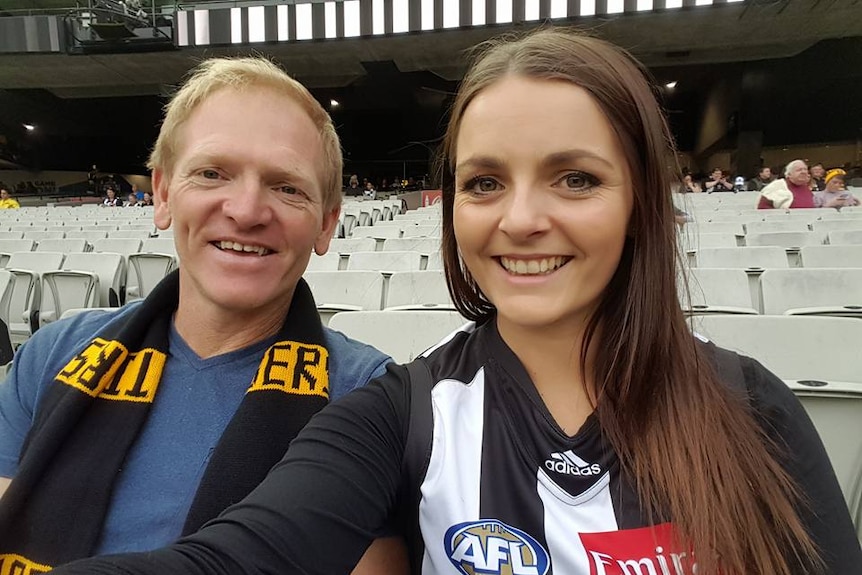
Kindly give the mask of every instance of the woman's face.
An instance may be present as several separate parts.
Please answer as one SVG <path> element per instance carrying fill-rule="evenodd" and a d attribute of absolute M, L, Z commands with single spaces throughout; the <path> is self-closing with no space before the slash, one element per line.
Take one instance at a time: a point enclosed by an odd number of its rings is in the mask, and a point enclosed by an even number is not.
<path fill-rule="evenodd" d="M 826 185 L 826 191 L 831 192 L 837 192 L 845 189 L 845 183 L 843 178 L 839 176 L 835 176 L 829 180 L 829 181 Z"/>
<path fill-rule="evenodd" d="M 513 326 L 541 328 L 574 322 L 581 326 L 597 304 L 620 261 L 633 204 L 630 172 L 622 147 L 600 107 L 585 90 L 569 82 L 532 79 L 514 75 L 505 77 L 480 92 L 464 111 L 456 141 L 454 228 L 461 256 L 482 291 L 497 308 L 499 329 Z"/>

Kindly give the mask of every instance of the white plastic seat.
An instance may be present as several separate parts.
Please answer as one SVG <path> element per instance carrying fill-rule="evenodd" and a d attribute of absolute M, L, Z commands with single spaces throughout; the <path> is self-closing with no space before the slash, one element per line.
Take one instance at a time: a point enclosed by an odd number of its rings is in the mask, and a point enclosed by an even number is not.
<path fill-rule="evenodd" d="M 9 330 L 13 344 L 21 343 L 27 340 L 32 333 L 38 329 L 42 302 L 42 273 L 61 269 L 66 254 L 55 252 L 16 252 L 11 255 L 6 268 L 15 275 L 16 279 L 10 303 Z M 50 313 L 53 308 L 44 310 Z"/>
<path fill-rule="evenodd" d="M 697 268 L 729 268 L 752 269 L 789 268 L 788 258 L 784 249 L 776 246 L 759 246 L 755 247 L 704 248 L 696 252 Z"/>
<path fill-rule="evenodd" d="M 828 243 L 831 245 L 862 245 L 862 230 L 846 230 L 844 231 L 834 231 L 828 232 Z"/>
<path fill-rule="evenodd" d="M 319 312 L 325 325 L 336 312 L 343 311 L 380 310 L 383 301 L 384 281 L 383 275 L 378 272 L 370 271 L 307 271 L 303 276 L 312 291 Z"/>
<path fill-rule="evenodd" d="M 0 239 L 22 239 L 25 233 L 21 231 L 14 232 L 10 231 L 0 231 Z"/>
<path fill-rule="evenodd" d="M 118 307 L 126 300 L 124 295 L 126 272 L 126 264 L 121 254 L 103 252 L 101 253 L 71 253 L 66 256 L 61 270 L 43 273 L 43 278 L 46 288 L 43 292 L 43 305 L 47 297 L 52 299 L 52 314 L 41 314 L 42 324 L 58 319 L 66 309 L 78 307 Z"/>
<path fill-rule="evenodd" d="M 360 311 L 336 313 L 330 320 L 329 326 L 349 336 L 374 346 L 391 356 L 398 363 L 409 362 L 448 335 L 468 322 L 456 311 Z"/>
<path fill-rule="evenodd" d="M 789 219 L 787 220 L 755 221 L 747 222 L 745 226 L 747 233 L 785 232 L 806 232 L 810 231 L 807 221 L 802 221 L 795 219 Z"/>
<path fill-rule="evenodd" d="M 66 238 L 79 238 L 84 239 L 91 243 L 96 240 L 106 238 L 108 233 L 105 231 L 92 231 L 78 230 L 74 230 L 66 233 Z"/>
<path fill-rule="evenodd" d="M 429 271 L 396 272 L 392 274 L 387 285 L 385 309 L 390 310 L 395 308 L 402 310 L 455 309 L 449 294 L 444 273 L 440 271 Z"/>
<path fill-rule="evenodd" d="M 687 305 L 685 292 L 682 288 L 679 295 L 683 308 L 687 313 L 696 314 L 709 314 L 713 313 L 734 314 L 758 314 L 757 309 L 753 306 L 748 276 L 744 270 L 740 269 L 714 268 L 693 268 L 688 270 L 690 305 Z"/>
<path fill-rule="evenodd" d="M 442 223 L 411 225 L 403 227 L 402 237 L 406 238 L 415 237 L 425 237 L 438 238 L 442 237 Z"/>
<path fill-rule="evenodd" d="M 771 315 L 787 314 L 792 315 L 836 315 L 862 318 L 862 268 L 829 268 L 803 269 L 779 269 L 765 270 L 760 279 L 764 313 Z"/>
<path fill-rule="evenodd" d="M 400 238 L 402 234 L 402 230 L 400 226 L 393 226 L 358 226 L 354 227 L 351 233 L 351 238 L 371 238 L 383 240 L 389 238 Z"/>
<path fill-rule="evenodd" d="M 132 239 L 145 240 L 151 237 L 151 233 L 149 231 L 130 229 L 123 229 L 119 230 L 107 232 L 107 237 L 111 239 Z"/>
<path fill-rule="evenodd" d="M 388 239 L 383 242 L 383 251 L 412 251 L 417 252 L 425 256 L 435 252 L 439 252 L 441 248 L 441 238 L 419 237 L 411 237 L 409 238 L 396 238 Z"/>
<path fill-rule="evenodd" d="M 69 253 L 80 253 L 88 251 L 90 247 L 87 241 L 83 239 L 66 238 L 60 239 L 48 239 L 40 240 L 36 246 L 35 251 L 43 251 Z"/>
<path fill-rule="evenodd" d="M 812 223 L 812 229 L 817 232 L 851 231 L 858 231 L 862 232 L 862 220 L 847 218 L 848 219 L 836 220 L 827 220 L 817 221 Z"/>
<path fill-rule="evenodd" d="M 126 289 L 127 300 L 145 298 L 156 285 L 166 276 L 178 267 L 178 259 L 174 253 L 142 252 L 128 255 L 128 267 L 134 273 L 130 273 L 131 279 Z M 172 247 L 174 241 L 170 240 Z"/>
<path fill-rule="evenodd" d="M 823 245 L 819 246 L 806 246 L 800 249 L 800 255 L 803 267 L 808 268 L 862 268 L 862 245 Z"/>
<path fill-rule="evenodd" d="M 373 237 L 361 237 L 357 238 L 344 238 L 334 239 L 330 241 L 329 251 L 343 255 L 349 255 L 350 253 L 362 251 L 375 251 L 377 243 Z"/>
<path fill-rule="evenodd" d="M 684 229 L 679 234 L 679 238 L 685 251 L 690 252 L 695 252 L 700 249 L 704 248 L 719 247 L 736 247 L 739 245 L 736 235 L 732 233 L 704 233 L 700 234 L 692 233 L 688 233 L 688 230 Z"/>
<path fill-rule="evenodd" d="M 23 239 L 0 239 L 0 267 L 5 267 L 12 253 L 19 252 L 33 251 L 36 245 L 35 240 Z"/>
<path fill-rule="evenodd" d="M 734 234 L 740 236 L 745 234 L 743 224 L 739 222 L 711 222 L 707 221 L 703 222 L 696 221 L 686 224 L 685 232 L 698 235 L 708 233 Z"/>
<path fill-rule="evenodd" d="M 24 239 L 32 239 L 38 242 L 43 240 L 52 239 L 64 239 L 66 232 L 62 231 L 24 231 Z"/>
<path fill-rule="evenodd" d="M 142 239 L 128 238 L 112 238 L 97 239 L 92 242 L 92 251 L 99 253 L 106 252 L 122 254 L 126 256 L 140 251 L 142 243 Z"/>
<path fill-rule="evenodd" d="M 375 271 L 385 273 L 390 273 L 398 271 L 417 271 L 421 270 L 422 260 L 422 256 L 419 252 L 403 251 L 397 251 L 375 252 L 355 252 L 349 255 L 346 270 L 364 270 Z"/>
<path fill-rule="evenodd" d="M 158 236 L 160 237 L 143 239 L 141 247 L 141 253 L 159 253 L 177 256 L 176 246 L 173 237 L 165 238 L 167 237 Z"/>
<path fill-rule="evenodd" d="M 745 242 L 747 246 L 778 246 L 788 248 L 800 248 L 807 245 L 820 245 L 824 243 L 825 234 L 817 232 L 795 231 L 775 231 L 777 232 L 747 233 L 745 237 Z"/>
<path fill-rule="evenodd" d="M 427 260 L 425 270 L 444 270 L 444 263 L 443 256 L 441 251 L 437 251 L 429 254 Z"/>
<path fill-rule="evenodd" d="M 0 366 L 4 366 L 10 362 L 13 358 L 14 352 L 11 341 L 11 335 L 9 330 L 10 312 L 11 301 L 16 279 L 16 276 L 8 270 L 0 270 Z"/>
<path fill-rule="evenodd" d="M 341 256 L 339 254 L 330 251 L 321 256 L 314 254 L 311 255 L 309 262 L 306 268 L 307 271 L 336 271 L 340 269 Z"/>
<path fill-rule="evenodd" d="M 693 318 L 693 329 L 721 346 L 755 358 L 771 371 L 784 380 L 799 398 L 816 427 L 829 455 L 860 537 L 862 537 L 862 444 L 859 440 L 862 435 L 862 371 L 855 359 L 862 339 L 862 320 L 848 318 L 803 316 L 730 316 L 710 315 Z"/>

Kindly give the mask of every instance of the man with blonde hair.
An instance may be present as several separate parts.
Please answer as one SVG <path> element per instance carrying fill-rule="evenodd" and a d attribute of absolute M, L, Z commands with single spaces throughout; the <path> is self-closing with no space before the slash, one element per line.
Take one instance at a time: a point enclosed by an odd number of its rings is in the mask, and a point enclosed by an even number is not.
<path fill-rule="evenodd" d="M 196 529 L 248 494 L 281 458 L 293 437 L 327 402 L 383 373 L 390 357 L 322 326 L 308 285 L 301 279 L 312 252 L 326 253 L 339 216 L 342 162 L 339 141 L 330 117 L 305 88 L 272 63 L 261 58 L 211 59 L 200 64 L 167 106 L 165 118 L 148 164 L 152 171 L 155 225 L 173 231 L 181 267 L 158 284 L 146 299 L 112 312 L 88 312 L 40 329 L 20 350 L 0 390 L 0 478 L 0 552 L 0 572 L 42 572 L 68 561 L 97 554 L 158 548 Z M 389 573 L 400 567 L 390 539 L 373 544 L 357 571 Z"/>

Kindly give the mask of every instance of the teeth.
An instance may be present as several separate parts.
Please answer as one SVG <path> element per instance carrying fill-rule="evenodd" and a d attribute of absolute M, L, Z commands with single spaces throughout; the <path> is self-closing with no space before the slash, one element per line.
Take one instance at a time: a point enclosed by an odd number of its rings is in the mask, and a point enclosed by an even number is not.
<path fill-rule="evenodd" d="M 554 271 L 568 261 L 568 257 L 556 256 L 555 257 L 527 260 L 502 257 L 500 259 L 502 266 L 509 272 L 519 275 L 531 275 L 546 274 Z"/>
<path fill-rule="evenodd" d="M 270 250 L 262 246 L 246 245 L 230 241 L 218 241 L 218 247 L 223 250 L 230 250 L 247 253 L 256 253 L 261 256 L 269 254 Z"/>

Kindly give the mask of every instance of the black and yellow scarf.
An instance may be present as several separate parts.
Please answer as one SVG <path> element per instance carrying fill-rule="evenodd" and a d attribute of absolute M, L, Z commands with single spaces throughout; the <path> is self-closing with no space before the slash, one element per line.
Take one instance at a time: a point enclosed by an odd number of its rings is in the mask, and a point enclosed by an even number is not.
<path fill-rule="evenodd" d="M 130 449 L 145 424 L 167 359 L 169 328 L 178 303 L 179 277 L 177 271 L 165 278 L 135 311 L 121 322 L 112 322 L 65 366 L 40 401 L 32 427 L 22 449 L 18 471 L 0 505 L 0 573 L 42 573 L 62 563 L 92 555 L 99 538 L 114 485 Z M 328 354 L 320 321 L 309 287 L 300 279 L 276 343 L 265 352 L 253 381 L 212 455 L 185 522 L 184 533 L 190 533 L 248 494 L 282 457 L 295 434 L 328 402 Z"/>

